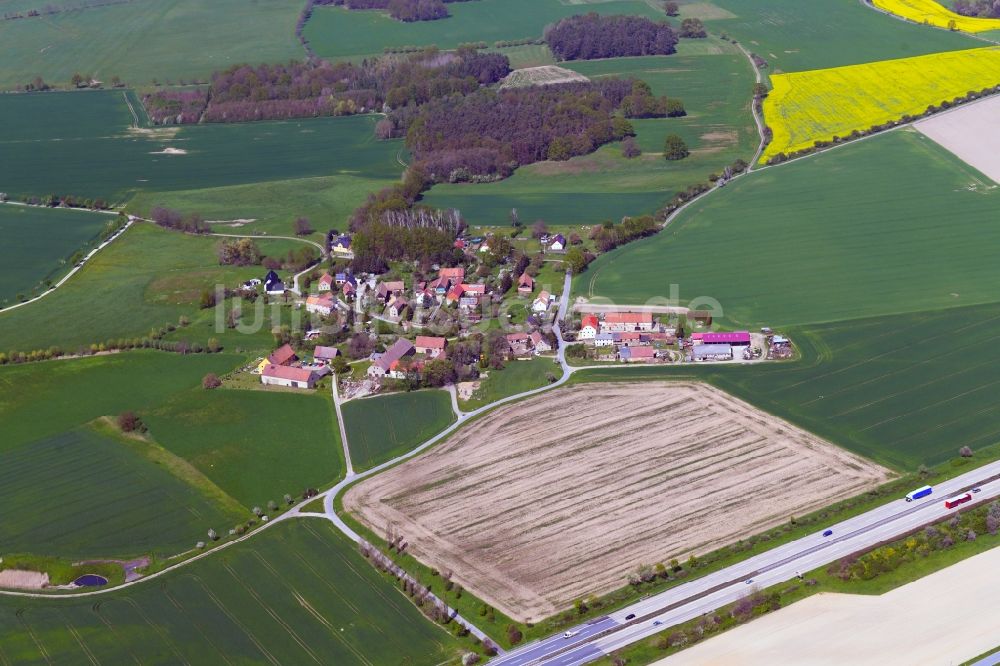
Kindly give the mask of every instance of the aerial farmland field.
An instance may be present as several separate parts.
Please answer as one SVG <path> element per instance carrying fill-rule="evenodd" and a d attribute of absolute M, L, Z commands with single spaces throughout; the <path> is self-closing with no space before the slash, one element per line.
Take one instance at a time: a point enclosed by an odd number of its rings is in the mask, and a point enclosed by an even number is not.
<path fill-rule="evenodd" d="M 872 0 L 873 5 L 883 10 L 921 24 L 927 24 L 941 28 L 952 28 L 966 32 L 976 33 L 1000 29 L 1000 19 L 995 19 L 963 16 L 949 9 L 936 0 Z"/>
<path fill-rule="evenodd" d="M 357 472 L 364 470 L 409 451 L 445 428 L 455 419 L 448 393 L 444 391 L 428 390 L 352 400 L 342 405 L 342 411 L 351 451 L 352 463 Z"/>
<path fill-rule="evenodd" d="M 765 123 L 773 130 L 773 138 L 761 157 L 762 163 L 781 153 L 788 154 L 811 147 L 818 141 L 830 142 L 835 137 L 845 138 L 855 130 L 860 131 L 908 116 L 918 116 L 928 108 L 964 96 L 971 91 L 979 92 L 1000 85 L 1000 48 L 989 47 L 820 70 L 772 75 L 773 89 L 764 101 Z"/>
<path fill-rule="evenodd" d="M 476 2 L 453 4 L 449 9 L 450 17 L 440 20 L 406 24 L 393 20 L 382 12 L 348 10 L 341 7 L 319 6 L 306 26 L 304 35 L 319 56 L 332 59 L 346 59 L 381 54 L 386 47 L 420 46 L 435 45 L 443 49 L 453 49 L 464 43 L 484 41 L 491 45 L 498 40 L 516 40 L 541 37 L 545 26 L 562 18 L 586 12 L 598 12 L 602 14 L 631 14 L 656 18 L 664 15 L 642 0 L 610 0 L 598 3 L 587 3 L 585 7 L 559 0 L 480 0 Z"/>
<path fill-rule="evenodd" d="M 5 46 L 5 57 L 0 66 L 0 89 L 12 89 L 40 76 L 52 84 L 68 85 L 73 73 L 89 74 L 106 83 L 115 75 L 130 85 L 205 80 L 214 71 L 232 64 L 248 61 L 283 61 L 305 55 L 293 32 L 302 5 L 298 0 L 270 0 L 247 3 L 240 0 L 134 0 L 126 3 L 102 3 L 109 6 L 86 7 L 90 3 L 72 2 L 60 3 L 76 9 L 45 16 L 0 22 L 0 42 Z M 36 10 L 59 3 L 17 2 L 12 5 L 8 0 L 0 4 L 2 12 Z"/>
<path fill-rule="evenodd" d="M 106 224 L 115 218 L 103 214 L 80 211 L 55 210 L 2 205 L 0 211 L 0 303 L 14 303 L 18 294 L 28 296 L 41 287 L 41 282 L 46 279 L 56 281 L 69 267 L 67 262 L 76 251 L 97 237 Z"/>
<path fill-rule="evenodd" d="M 460 643 L 424 617 L 401 592 L 379 575 L 328 522 L 314 520 L 276 525 L 244 544 L 222 551 L 205 560 L 151 582 L 95 598 L 51 600 L 8 598 L 0 599 L 0 661 L 9 664 L 60 663 L 235 663 L 305 664 L 310 663 L 435 666 L 457 656 Z"/>
<path fill-rule="evenodd" d="M 5 518 L 0 524 L 0 536 L 6 552 L 26 552 L 49 556 L 82 557 L 129 557 L 153 553 L 168 556 L 190 549 L 211 527 L 221 532 L 249 516 L 249 508 L 240 512 L 219 505 L 137 451 L 88 428 L 80 428 L 0 452 L 0 500 L 5 508 Z"/>
<path fill-rule="evenodd" d="M 746 97 L 746 90 L 752 90 L 753 74 L 746 57 L 726 42 L 712 40 L 713 50 L 702 49 L 698 55 L 685 55 L 686 43 L 682 42 L 679 54 L 661 57 L 625 58 L 565 63 L 561 66 L 594 79 L 613 76 L 638 78 L 648 83 L 656 94 L 683 99 L 687 117 L 633 120 L 643 155 L 631 160 L 622 157 L 620 143 L 608 144 L 594 153 L 561 162 L 543 162 L 519 168 L 512 177 L 494 184 L 446 184 L 435 186 L 425 198 L 430 205 L 458 208 L 473 225 L 509 225 L 510 208 L 517 208 L 522 220 L 544 219 L 550 225 L 591 224 L 609 220 L 618 221 L 625 215 L 652 214 L 677 192 L 706 179 L 711 172 L 719 172 L 739 158 L 750 161 L 759 142 Z M 689 158 L 670 163 L 662 157 L 666 134 L 678 133 L 692 150 Z"/>
<path fill-rule="evenodd" d="M 523 621 L 537 621 L 571 605 L 574 599 L 619 588 L 637 567 L 707 551 L 843 497 L 853 495 L 886 479 L 889 472 L 702 384 L 637 384 L 582 385 L 505 407 L 476 422 L 426 454 L 352 487 L 344 497 L 344 507 L 380 533 L 388 522 L 404 533 L 413 553 L 429 565 L 455 572 L 455 580 L 504 612 Z M 748 495 L 766 501 L 745 502 Z"/>
<path fill-rule="evenodd" d="M 1000 97 L 992 97 L 930 117 L 914 123 L 915 128 L 970 165 L 988 176 L 996 183 L 1000 183 L 1000 137 L 994 130 L 1000 109 Z"/>
<path fill-rule="evenodd" d="M 733 326 L 770 326 L 850 319 L 884 314 L 954 307 L 995 301 L 993 245 L 1000 240 L 1000 226 L 995 222 L 999 192 L 991 181 L 927 138 L 912 130 L 897 130 L 793 163 L 756 172 L 690 206 L 662 233 L 602 256 L 574 281 L 574 295 L 632 304 L 670 296 L 670 285 L 679 285 L 681 303 L 707 296 L 721 303 L 726 323 Z"/>

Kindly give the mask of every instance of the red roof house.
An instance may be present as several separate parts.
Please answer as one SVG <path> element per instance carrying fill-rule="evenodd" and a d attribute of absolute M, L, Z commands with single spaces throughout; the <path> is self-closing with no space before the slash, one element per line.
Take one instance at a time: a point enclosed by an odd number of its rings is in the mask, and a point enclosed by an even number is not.
<path fill-rule="evenodd" d="M 270 364 L 278 366 L 286 366 L 297 360 L 297 356 L 291 346 L 286 344 L 276 350 L 267 358 Z"/>

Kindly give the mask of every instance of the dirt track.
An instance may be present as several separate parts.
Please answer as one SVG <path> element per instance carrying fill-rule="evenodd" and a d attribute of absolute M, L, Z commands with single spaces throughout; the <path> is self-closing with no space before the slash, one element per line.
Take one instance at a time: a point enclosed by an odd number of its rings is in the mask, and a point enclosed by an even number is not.
<path fill-rule="evenodd" d="M 637 566 L 706 552 L 886 480 L 888 471 L 827 443 L 707 385 L 683 383 L 583 384 L 502 408 L 467 427 L 430 452 L 353 487 L 344 498 L 345 507 L 382 535 L 390 522 L 409 540 L 412 552 L 429 565 L 454 572 L 456 581 L 505 613 L 523 621 L 536 621 L 570 605 L 575 598 L 619 588 Z"/>

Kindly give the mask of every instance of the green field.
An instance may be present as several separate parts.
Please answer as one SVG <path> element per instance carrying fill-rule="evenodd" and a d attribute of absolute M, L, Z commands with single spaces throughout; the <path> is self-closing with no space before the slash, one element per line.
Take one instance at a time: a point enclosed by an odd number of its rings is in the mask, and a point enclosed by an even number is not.
<path fill-rule="evenodd" d="M 13 89 L 41 75 L 49 84 L 69 87 L 73 73 L 89 74 L 107 83 L 115 74 L 129 84 L 138 85 L 208 78 L 211 72 L 242 62 L 279 62 L 305 55 L 294 34 L 296 21 L 304 3 L 296 0 L 223 0 L 134 0 L 128 3 L 13 21 L 0 21 L 0 41 L 4 46 L 4 57 L 0 67 L 0 89 Z M 17 2 L 13 6 L 9 0 L 0 4 L 0 12 L 41 8 L 53 4 L 77 6 L 83 3 Z"/>
<path fill-rule="evenodd" d="M 460 402 L 460 408 L 464 411 L 471 411 L 506 397 L 544 386 L 548 384 L 547 373 L 558 375 L 561 371 L 551 358 L 535 358 L 528 360 L 508 362 L 503 370 L 490 370 L 487 378 L 483 380 L 480 387 L 470 400 Z"/>
<path fill-rule="evenodd" d="M 913 130 L 893 132 L 788 165 L 756 172 L 688 208 L 666 231 L 598 258 L 574 283 L 575 294 L 608 298 L 619 303 L 640 303 L 655 297 L 667 297 L 671 283 L 679 285 L 682 304 L 700 296 L 717 299 L 731 325 L 779 325 L 842 320 L 885 314 L 962 306 L 999 300 L 993 286 L 997 273 L 992 248 L 1000 239 L 996 214 L 1000 193 L 985 177 Z"/>
<path fill-rule="evenodd" d="M 4 597 L 0 603 L 0 664 L 140 663 L 145 664 L 406 664 L 432 666 L 454 660 L 463 644 L 426 619 L 396 587 L 380 576 L 330 524 L 313 518 L 278 525 L 249 541 L 151 582 L 94 599 L 36 600 Z"/>
<path fill-rule="evenodd" d="M 93 258 L 67 283 L 40 301 L 14 310 L 0 311 L 0 349 L 28 351 L 58 345 L 68 352 L 113 338 L 147 336 L 151 328 L 177 322 L 182 314 L 192 320 L 191 328 L 181 329 L 171 339 L 186 339 L 203 345 L 214 336 L 231 349 L 264 349 L 273 345 L 270 323 L 261 325 L 257 334 L 244 334 L 223 328 L 221 332 L 216 330 L 214 310 L 198 310 L 198 302 L 202 291 L 218 284 L 232 286 L 251 277 L 262 277 L 262 267 L 224 267 L 219 265 L 214 251 L 219 238 L 190 236 L 163 230 L 149 224 L 138 224 Z M 293 241 L 257 240 L 262 252 L 279 254 L 297 246 Z M 246 321 L 252 321 L 254 310 L 249 304 L 244 310 Z M 258 301 L 263 322 L 265 313 L 262 301 Z"/>
<path fill-rule="evenodd" d="M 351 453 L 352 463 L 356 471 L 362 471 L 407 452 L 443 430 L 455 420 L 448 393 L 440 390 L 428 390 L 353 400 L 343 404 L 342 411 Z"/>
<path fill-rule="evenodd" d="M 563 64 L 591 78 L 615 76 L 640 78 L 650 84 L 656 94 L 682 98 L 689 116 L 679 118 L 633 120 L 643 155 L 631 161 L 622 157 L 620 143 L 608 144 L 592 154 L 561 162 L 545 162 L 519 168 L 512 177 L 498 183 L 438 185 L 425 197 L 429 205 L 458 208 L 473 226 L 509 225 L 510 209 L 517 208 L 521 219 L 529 222 L 540 218 L 554 225 L 591 224 L 608 220 L 619 221 L 623 216 L 653 213 L 679 191 L 707 179 L 737 159 L 751 160 L 759 139 L 748 107 L 754 78 L 747 59 L 732 46 L 718 40 L 683 42 L 679 55 L 660 57 L 624 58 Z M 673 132 L 682 136 L 693 154 L 683 160 L 669 163 L 662 156 L 664 138 Z"/>
<path fill-rule="evenodd" d="M 188 550 L 212 527 L 221 533 L 249 515 L 249 511 L 227 510 L 139 452 L 89 429 L 77 429 L 0 452 L 0 500 L 4 507 L 4 520 L 0 522 L 0 539 L 6 552 L 29 552 L 48 556 L 79 557 L 128 557 L 156 552 L 165 557 Z"/>
<path fill-rule="evenodd" d="M 342 473 L 341 446 L 331 400 L 325 395 L 268 391 L 224 390 L 207 391 L 197 388 L 176 395 L 145 415 L 151 433 L 161 445 L 188 461 L 225 491 L 248 507 L 265 505 L 270 500 L 280 502 L 287 492 L 298 499 L 307 487 L 324 487 L 332 484 Z"/>
<path fill-rule="evenodd" d="M 408 23 L 393 20 L 386 14 L 374 11 L 355 11 L 329 6 L 317 6 L 312 18 L 307 24 L 304 35 L 319 57 L 335 59 L 381 54 L 384 47 L 419 46 L 435 45 L 443 49 L 452 49 L 463 43 L 484 41 L 491 45 L 496 41 L 541 37 L 545 26 L 562 18 L 592 11 L 604 14 L 631 14 L 657 18 L 665 18 L 662 12 L 643 0 L 609 0 L 597 3 L 566 3 L 559 0 L 481 0 L 467 3 L 456 3 L 449 7 L 450 17 L 442 20 Z"/>
<path fill-rule="evenodd" d="M 61 434 L 102 416 L 115 415 L 131 410 L 141 413 L 158 405 L 175 393 L 198 385 L 207 372 L 223 374 L 239 364 L 242 358 L 231 354 L 200 354 L 183 356 L 169 353 L 137 351 L 104 356 L 0 367 L 0 453 L 15 448 L 22 444 Z"/>
<path fill-rule="evenodd" d="M 388 182 L 397 179 L 402 169 L 396 159 L 401 141 L 378 142 L 372 133 L 376 117 L 316 118 L 295 121 L 205 125 L 134 130 L 132 114 L 121 90 L 0 96 L 0 148 L 6 157 L 0 164 L 0 182 L 10 196 L 68 194 L 84 197 L 101 197 L 113 202 L 125 201 L 134 191 L 155 192 L 223 187 L 321 176 L 346 179 L 343 188 L 360 178 Z M 232 196 L 227 205 L 210 203 L 211 219 L 251 218 L 256 215 L 243 209 L 239 198 Z M 288 200 L 284 212 L 289 224 L 298 213 L 295 200 Z M 181 150 L 187 154 L 162 154 L 165 148 Z M 367 192 L 358 192 L 353 200 L 360 204 Z M 267 193 L 249 199 L 267 199 Z"/>
<path fill-rule="evenodd" d="M 814 0 L 808 3 L 797 0 L 713 0 L 714 4 L 734 14 L 737 18 L 707 21 L 706 26 L 712 33 L 725 33 L 737 39 L 750 51 L 757 53 L 770 63 L 767 72 L 786 72 L 825 68 L 952 50 L 972 48 L 984 44 L 965 35 L 908 24 L 876 11 L 855 0 Z"/>
<path fill-rule="evenodd" d="M 32 208 L 4 204 L 0 210 L 0 303 L 16 302 L 19 294 L 30 296 L 42 287 L 41 282 L 46 279 L 55 281 L 68 269 L 67 260 L 77 251 L 96 238 L 105 225 L 114 218 L 106 215 L 81 211 Z"/>

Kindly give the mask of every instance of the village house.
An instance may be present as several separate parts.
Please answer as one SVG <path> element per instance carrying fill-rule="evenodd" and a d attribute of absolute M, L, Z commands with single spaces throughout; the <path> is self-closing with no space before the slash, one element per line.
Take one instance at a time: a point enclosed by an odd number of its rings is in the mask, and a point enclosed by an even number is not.
<path fill-rule="evenodd" d="M 539 313 L 546 312 L 550 307 L 553 300 L 551 294 L 547 291 L 543 289 L 533 303 L 532 310 Z"/>
<path fill-rule="evenodd" d="M 275 271 L 270 270 L 266 275 L 263 281 L 265 292 L 270 295 L 283 295 L 285 291 L 285 286 Z"/>
<path fill-rule="evenodd" d="M 356 280 L 352 276 L 348 276 L 341 288 L 341 292 L 345 300 L 349 302 L 354 300 L 356 296 L 357 290 Z"/>
<path fill-rule="evenodd" d="M 514 333 L 506 335 L 506 338 L 512 354 L 515 356 L 527 356 L 531 351 L 531 337 L 526 333 Z"/>
<path fill-rule="evenodd" d="M 464 279 L 465 275 L 465 268 L 460 266 L 461 267 L 445 268 L 441 268 L 438 273 L 439 279 L 446 279 L 460 284 Z"/>
<path fill-rule="evenodd" d="M 526 272 L 519 277 L 518 282 L 517 290 L 519 294 L 524 296 L 529 295 L 534 292 L 534 279 Z"/>
<path fill-rule="evenodd" d="M 327 294 L 316 296 L 308 296 L 306 300 L 306 309 L 309 313 L 318 314 L 325 316 L 330 316 L 336 308 L 336 301 L 328 292 Z"/>
<path fill-rule="evenodd" d="M 416 353 L 425 355 L 430 358 L 439 358 L 445 355 L 447 344 L 447 339 L 443 337 L 423 336 L 417 336 L 415 342 L 415 347 Z"/>
<path fill-rule="evenodd" d="M 291 345 L 285 344 L 274 351 L 266 358 L 261 361 L 258 365 L 258 373 L 262 373 L 264 369 L 267 365 L 285 366 L 289 366 L 299 359 Z"/>
<path fill-rule="evenodd" d="M 621 347 L 628 347 L 649 346 L 649 341 L 647 337 L 645 341 L 643 341 L 643 336 L 637 332 L 625 332 L 621 333 L 613 333 L 615 344 Z"/>
<path fill-rule="evenodd" d="M 561 234 L 556 234 L 550 241 L 548 245 L 548 250 L 556 252 L 563 252 L 566 248 L 567 242 L 565 237 Z"/>
<path fill-rule="evenodd" d="M 405 313 L 409 305 L 408 301 L 404 298 L 400 296 L 394 296 L 390 302 L 387 309 L 387 313 L 388 317 L 397 319 L 402 317 Z"/>
<path fill-rule="evenodd" d="M 335 278 L 328 273 L 324 273 L 319 279 L 317 283 L 317 288 L 319 292 L 327 292 L 331 291 L 335 283 Z"/>
<path fill-rule="evenodd" d="M 354 254 L 352 248 L 351 236 L 347 235 L 341 235 L 332 242 L 331 249 L 332 253 L 338 257 L 346 259 L 354 259 Z"/>
<path fill-rule="evenodd" d="M 596 347 L 613 347 L 615 344 L 615 337 L 613 333 L 598 333 L 593 340 Z"/>
<path fill-rule="evenodd" d="M 327 366 L 334 359 L 340 355 L 340 350 L 335 347 L 323 346 L 318 345 L 314 350 L 314 363 L 318 365 L 326 364 Z"/>
<path fill-rule="evenodd" d="M 274 365 L 266 365 L 261 374 L 261 383 L 265 385 L 273 385 L 293 388 L 312 389 L 320 378 L 329 372 L 327 368 L 321 369 L 312 367 L 302 368 Z"/>
<path fill-rule="evenodd" d="M 400 338 L 384 352 L 373 355 L 372 364 L 368 369 L 367 374 L 373 377 L 383 377 L 388 375 L 394 363 L 405 357 L 412 356 L 415 352 L 415 348 L 411 342 L 403 338 Z"/>
<path fill-rule="evenodd" d="M 697 361 L 721 361 L 733 359 L 733 347 L 728 344 L 710 344 L 704 343 L 693 348 L 692 353 L 692 360 Z"/>
<path fill-rule="evenodd" d="M 537 331 L 531 333 L 529 337 L 531 345 L 536 355 L 551 352 L 553 348 L 542 334 L 541 332 Z"/>
<path fill-rule="evenodd" d="M 463 285 L 459 284 L 454 286 L 449 289 L 445 298 L 446 303 L 450 305 L 459 301 L 464 293 Z"/>
<path fill-rule="evenodd" d="M 585 315 L 582 319 L 581 328 L 577 336 L 578 339 L 583 340 L 594 340 L 600 330 L 600 324 L 597 316 L 593 315 Z"/>
<path fill-rule="evenodd" d="M 393 297 L 402 295 L 405 290 L 405 285 L 403 281 L 388 281 L 379 283 L 376 293 L 376 298 L 387 304 Z"/>
<path fill-rule="evenodd" d="M 618 356 L 621 361 L 633 363 L 638 362 L 644 362 L 646 363 L 654 361 L 657 357 L 657 351 L 650 347 L 626 347 L 619 350 Z"/>
<path fill-rule="evenodd" d="M 602 332 L 624 332 L 641 331 L 648 332 L 653 330 L 654 326 L 651 313 L 610 312 L 606 314 L 601 326 Z"/>

